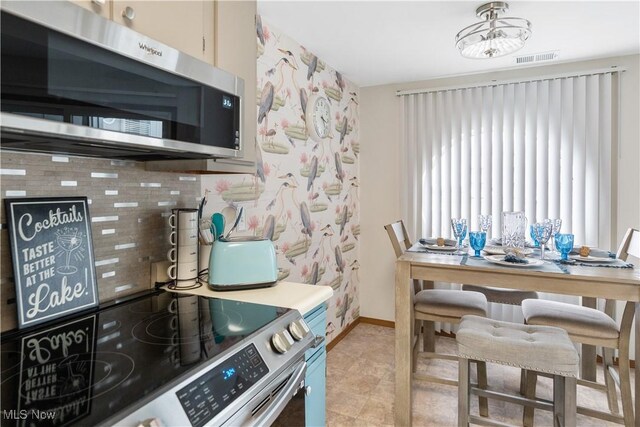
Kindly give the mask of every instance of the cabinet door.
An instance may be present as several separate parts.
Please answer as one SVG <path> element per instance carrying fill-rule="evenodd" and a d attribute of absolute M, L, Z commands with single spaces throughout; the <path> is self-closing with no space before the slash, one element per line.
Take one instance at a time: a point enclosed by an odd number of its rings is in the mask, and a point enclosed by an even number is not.
<path fill-rule="evenodd" d="M 305 379 L 305 386 L 310 387 L 310 392 L 305 399 L 305 422 L 306 426 L 326 426 L 326 351 L 323 349 L 317 352 L 317 357 L 311 358 Z"/>
<path fill-rule="evenodd" d="M 213 64 L 213 35 L 214 7 L 212 2 L 204 0 L 198 1 L 131 1 L 113 0 L 113 20 L 132 29 L 197 58 Z"/>
<path fill-rule="evenodd" d="M 256 99 L 256 62 L 257 50 L 255 25 L 256 7 L 256 1 L 216 1 L 216 12 L 215 35 L 216 46 L 215 51 L 215 66 L 241 77 L 244 81 L 244 109 L 243 126 L 244 156 L 242 162 L 236 162 L 237 166 L 227 169 L 234 172 L 255 173 L 256 129 L 257 114 Z M 234 161 L 224 160 L 217 161 L 219 167 L 226 163 L 233 165 Z"/>
<path fill-rule="evenodd" d="M 71 0 L 71 2 L 80 6 L 84 8 L 92 11 L 108 19 L 112 18 L 111 17 L 111 0 Z"/>

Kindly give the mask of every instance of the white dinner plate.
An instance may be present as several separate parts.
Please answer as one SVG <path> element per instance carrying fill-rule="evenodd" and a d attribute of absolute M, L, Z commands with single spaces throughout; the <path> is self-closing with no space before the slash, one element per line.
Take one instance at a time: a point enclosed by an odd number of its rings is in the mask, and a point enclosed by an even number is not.
<path fill-rule="evenodd" d="M 422 245 L 422 246 L 430 250 L 436 251 L 451 252 L 456 251 L 458 247 L 454 246 L 447 246 L 449 245 L 441 246 L 429 244 Z"/>
<path fill-rule="evenodd" d="M 614 262 L 617 260 L 612 258 L 606 257 L 599 257 L 589 256 L 585 257 L 578 255 L 571 255 L 568 257 L 577 261 L 591 263 L 609 263 Z"/>
<path fill-rule="evenodd" d="M 488 254 L 493 255 L 505 255 L 504 247 L 500 246 L 490 245 L 486 245 L 483 250 Z M 522 251 L 524 255 L 529 255 L 533 253 L 533 249 L 529 248 L 526 248 L 522 250 Z"/>
<path fill-rule="evenodd" d="M 524 268 L 538 266 L 543 265 L 544 261 L 540 259 L 527 258 L 528 264 L 511 263 L 504 260 L 504 255 L 489 255 L 484 257 L 487 261 L 497 264 L 512 267 L 520 268 Z"/>

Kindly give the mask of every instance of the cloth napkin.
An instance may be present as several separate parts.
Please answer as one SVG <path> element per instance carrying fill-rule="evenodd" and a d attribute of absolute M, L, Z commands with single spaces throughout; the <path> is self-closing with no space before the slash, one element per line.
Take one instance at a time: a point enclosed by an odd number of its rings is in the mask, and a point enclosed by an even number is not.
<path fill-rule="evenodd" d="M 437 244 L 437 238 L 423 238 L 418 241 L 422 244 L 435 245 Z M 455 246 L 457 245 L 457 241 L 453 239 L 444 239 L 445 245 L 448 246 Z"/>
<path fill-rule="evenodd" d="M 595 248 L 590 248 L 590 252 L 589 255 L 595 257 L 605 258 L 610 257 L 614 259 L 615 255 L 610 252 L 606 250 Z M 574 247 L 570 253 L 572 255 L 579 255 L 580 250 L 581 246 L 574 246 Z"/>

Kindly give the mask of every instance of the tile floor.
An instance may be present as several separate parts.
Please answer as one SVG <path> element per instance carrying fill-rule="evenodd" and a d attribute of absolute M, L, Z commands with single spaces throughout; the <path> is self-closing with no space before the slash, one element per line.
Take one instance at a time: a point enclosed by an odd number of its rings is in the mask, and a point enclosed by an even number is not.
<path fill-rule="evenodd" d="M 327 374 L 327 426 L 392 426 L 394 422 L 393 411 L 394 389 L 394 329 L 375 325 L 360 323 L 328 353 Z M 457 421 L 457 388 L 415 380 L 413 391 L 413 426 L 455 426 Z M 512 392 L 519 389 L 519 369 L 488 364 L 489 386 L 495 389 Z M 498 421 L 521 425 L 522 406 L 495 401 L 489 401 L 490 416 Z M 420 359 L 418 369 L 439 376 L 445 375 L 453 379 L 457 378 L 457 364 L 451 361 Z M 606 397 L 604 393 L 578 386 L 578 404 L 601 410 L 607 410 Z M 551 379 L 541 378 L 538 385 L 539 397 L 550 399 L 552 395 Z M 578 415 L 578 426 L 612 426 L 616 424 Z M 436 345 L 439 351 L 454 352 L 455 340 L 438 336 Z M 550 426 L 552 420 L 550 412 L 537 410 L 535 420 L 535 426 Z M 477 414 L 477 399 L 473 399 L 472 410 Z M 599 381 L 602 381 L 602 369 L 598 368 Z"/>

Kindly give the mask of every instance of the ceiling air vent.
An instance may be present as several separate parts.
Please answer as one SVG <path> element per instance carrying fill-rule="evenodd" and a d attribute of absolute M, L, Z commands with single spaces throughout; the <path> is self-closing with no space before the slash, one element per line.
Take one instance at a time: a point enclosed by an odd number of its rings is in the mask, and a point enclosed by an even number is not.
<path fill-rule="evenodd" d="M 553 52 L 548 52 L 526 55 L 516 56 L 515 59 L 516 64 L 524 64 L 537 62 L 553 60 L 558 57 L 558 51 L 551 51 Z"/>

